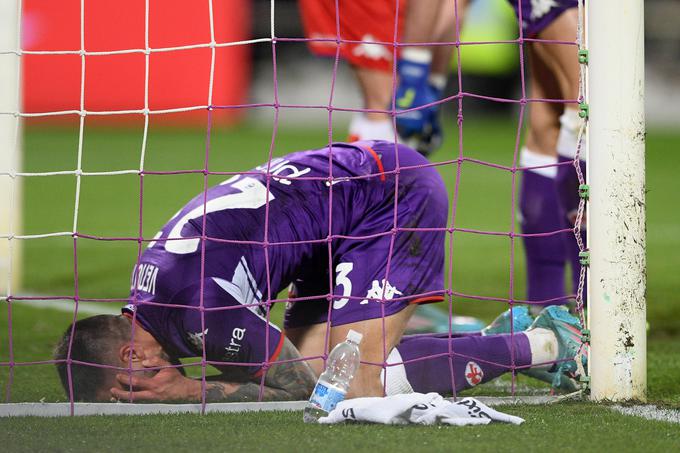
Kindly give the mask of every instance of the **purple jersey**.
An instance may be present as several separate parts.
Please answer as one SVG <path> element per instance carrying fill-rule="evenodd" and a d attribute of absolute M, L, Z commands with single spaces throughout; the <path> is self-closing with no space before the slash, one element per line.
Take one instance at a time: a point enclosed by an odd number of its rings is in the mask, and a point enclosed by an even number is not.
<path fill-rule="evenodd" d="M 332 181 L 329 177 L 329 148 L 295 153 L 270 161 L 268 183 L 266 164 L 231 178 L 195 197 L 164 226 L 143 254 L 132 275 L 131 304 L 125 308 L 170 354 L 181 357 L 205 355 L 213 365 L 242 365 L 255 374 L 265 362 L 275 360 L 283 338 L 278 328 L 268 322 L 268 303 L 292 282 L 307 292 L 294 305 L 293 325 L 325 322 L 332 301 L 331 324 L 336 325 L 378 317 L 401 310 L 410 302 L 440 300 L 443 289 L 444 230 L 447 217 L 447 194 L 439 175 L 432 167 L 404 168 L 428 165 L 428 161 L 408 147 L 386 142 L 362 142 L 332 145 Z M 393 172 L 398 156 L 400 166 L 399 181 Z M 412 228 L 436 228 L 440 230 L 419 232 Z M 395 225 L 409 231 L 396 231 Z M 388 274 L 386 263 L 392 263 Z"/>
<path fill-rule="evenodd" d="M 521 21 L 523 30 L 526 37 L 535 37 L 565 11 L 569 9 L 578 7 L 578 0 L 544 0 L 540 1 L 532 0 L 508 0 L 513 7 L 517 16 Z M 521 3 L 522 10 L 520 15 L 519 4 Z"/>

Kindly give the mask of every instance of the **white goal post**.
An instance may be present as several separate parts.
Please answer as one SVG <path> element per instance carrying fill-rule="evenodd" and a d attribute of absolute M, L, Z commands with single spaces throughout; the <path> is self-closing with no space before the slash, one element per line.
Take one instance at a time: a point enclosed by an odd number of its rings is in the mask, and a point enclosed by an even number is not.
<path fill-rule="evenodd" d="M 20 170 L 21 160 L 21 123 L 19 117 L 8 114 L 0 114 L 0 297 L 3 298 L 16 290 L 20 282 L 21 265 L 20 260 L 20 241 L 11 237 L 17 235 L 21 226 L 21 180 L 13 175 Z M 0 112 L 18 112 L 20 104 L 20 56 L 14 53 L 3 52 L 0 56 Z M 12 0 L 0 2 L 0 51 L 16 51 L 19 47 L 19 14 L 20 2 Z"/>
<path fill-rule="evenodd" d="M 646 315 L 645 176 L 644 61 L 644 15 L 643 0 L 587 0 L 586 34 L 588 55 L 587 102 L 589 107 L 588 132 L 588 178 L 590 195 L 588 207 L 588 245 L 590 252 L 588 315 L 591 335 L 590 358 L 590 376 L 591 398 L 597 401 L 646 400 Z"/>

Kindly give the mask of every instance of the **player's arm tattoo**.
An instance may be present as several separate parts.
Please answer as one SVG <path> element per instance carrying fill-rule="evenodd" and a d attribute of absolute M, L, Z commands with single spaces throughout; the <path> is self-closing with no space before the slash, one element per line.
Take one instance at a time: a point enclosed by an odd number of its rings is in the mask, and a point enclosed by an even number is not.
<path fill-rule="evenodd" d="M 277 364 L 269 368 L 265 376 L 262 401 L 304 400 L 308 398 L 315 384 L 316 379 L 314 373 L 306 362 L 297 360 Z M 206 402 L 218 402 L 257 401 L 260 394 L 260 379 L 244 382 L 224 381 L 229 377 L 223 375 L 214 380 L 206 383 Z M 292 343 L 286 338 L 277 361 L 300 359 L 301 355 Z"/>

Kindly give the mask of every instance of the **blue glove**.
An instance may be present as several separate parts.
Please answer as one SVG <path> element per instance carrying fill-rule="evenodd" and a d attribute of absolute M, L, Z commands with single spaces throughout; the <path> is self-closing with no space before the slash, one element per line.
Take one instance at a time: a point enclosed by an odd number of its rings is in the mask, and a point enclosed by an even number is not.
<path fill-rule="evenodd" d="M 443 133 L 439 116 L 441 109 L 440 104 L 427 109 L 434 109 L 430 117 L 428 122 L 426 122 L 423 129 L 420 134 L 411 139 L 411 146 L 425 156 L 429 156 L 432 152 L 436 150 L 442 145 L 443 139 Z M 444 90 L 440 90 L 430 85 L 429 88 L 433 94 L 435 100 L 441 99 Z"/>
<path fill-rule="evenodd" d="M 402 59 L 398 61 L 397 68 L 399 75 L 399 83 L 395 95 L 395 108 L 399 112 L 435 102 L 440 98 L 441 92 L 428 83 L 429 71 L 429 63 L 417 63 Z M 432 106 L 396 115 L 396 126 L 401 139 L 426 156 L 441 144 L 442 136 L 441 128 L 438 117 L 439 106 Z"/>

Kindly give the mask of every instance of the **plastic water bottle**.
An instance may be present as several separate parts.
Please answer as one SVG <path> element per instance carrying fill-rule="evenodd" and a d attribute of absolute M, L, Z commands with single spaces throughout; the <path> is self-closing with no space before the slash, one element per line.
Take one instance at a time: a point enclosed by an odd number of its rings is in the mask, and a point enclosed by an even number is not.
<path fill-rule="evenodd" d="M 335 346 L 328 356 L 326 368 L 319 378 L 303 414 L 303 422 L 308 423 L 315 423 L 319 418 L 327 415 L 338 403 L 344 399 L 360 363 L 359 345 L 363 335 L 350 329 L 345 341 Z"/>

